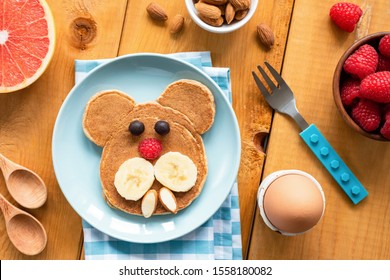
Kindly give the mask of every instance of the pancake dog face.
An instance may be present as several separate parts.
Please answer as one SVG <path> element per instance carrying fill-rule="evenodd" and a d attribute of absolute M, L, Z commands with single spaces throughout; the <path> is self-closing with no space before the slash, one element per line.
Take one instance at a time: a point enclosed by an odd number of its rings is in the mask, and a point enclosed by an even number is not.
<path fill-rule="evenodd" d="M 200 194 L 207 176 L 207 160 L 201 135 L 211 127 L 215 117 L 215 106 L 213 96 L 209 89 L 202 84 L 192 80 L 180 80 L 169 85 L 157 100 L 145 103 L 135 104 L 134 100 L 125 93 L 115 90 L 99 92 L 89 100 L 84 113 L 83 124 L 84 133 L 92 142 L 104 148 L 100 164 L 100 177 L 103 189 L 104 198 L 110 206 L 131 214 L 142 215 L 146 217 L 157 214 L 175 213 L 186 207 Z"/>

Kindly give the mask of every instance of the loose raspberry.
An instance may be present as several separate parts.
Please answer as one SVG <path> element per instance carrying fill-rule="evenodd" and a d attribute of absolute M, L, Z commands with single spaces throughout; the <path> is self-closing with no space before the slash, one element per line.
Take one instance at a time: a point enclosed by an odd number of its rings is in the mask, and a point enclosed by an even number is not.
<path fill-rule="evenodd" d="M 146 138 L 139 143 L 138 150 L 141 156 L 146 159 L 151 160 L 155 159 L 160 156 L 162 149 L 162 145 L 160 141 L 154 138 Z"/>
<path fill-rule="evenodd" d="M 352 117 L 355 122 L 364 130 L 368 132 L 374 131 L 379 127 L 381 120 L 381 110 L 379 104 L 370 100 L 362 99 L 352 108 Z"/>
<path fill-rule="evenodd" d="M 390 34 L 386 35 L 380 40 L 379 47 L 378 46 L 379 51 L 382 55 L 387 57 L 390 58 Z"/>
<path fill-rule="evenodd" d="M 378 55 L 376 51 L 372 46 L 366 44 L 363 45 L 347 58 L 343 66 L 343 69 L 354 77 L 358 78 L 362 80 L 367 76 L 375 72 L 378 64 Z"/>
<path fill-rule="evenodd" d="M 379 56 L 377 69 L 376 70 L 377 72 L 384 71 L 390 71 L 390 58 L 388 58 L 380 54 Z"/>
<path fill-rule="evenodd" d="M 355 79 L 349 78 L 342 83 L 340 91 L 341 100 L 344 106 L 348 106 L 352 105 L 355 100 L 359 97 L 360 85 L 360 81 Z"/>
<path fill-rule="evenodd" d="M 362 80 L 360 87 L 360 97 L 365 98 L 381 103 L 390 103 L 390 71 L 383 71 L 381 72 L 377 72 L 368 76 Z"/>
<path fill-rule="evenodd" d="M 352 32 L 355 28 L 356 25 L 363 13 L 362 9 L 357 5 L 352 3 L 342 2 L 334 4 L 331 8 L 329 15 L 332 20 L 337 26 L 343 30 L 348 32 Z"/>

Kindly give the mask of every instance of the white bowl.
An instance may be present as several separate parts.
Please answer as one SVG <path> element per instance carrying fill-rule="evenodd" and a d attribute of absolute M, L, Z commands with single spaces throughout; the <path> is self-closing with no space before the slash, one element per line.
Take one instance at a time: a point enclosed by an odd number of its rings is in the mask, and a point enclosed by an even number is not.
<path fill-rule="evenodd" d="M 218 27 L 212 26 L 206 23 L 199 18 L 197 10 L 195 9 L 194 2 L 193 0 L 185 0 L 186 6 L 189 13 L 193 21 L 199 26 L 205 30 L 206 30 L 213 33 L 228 33 L 236 30 L 240 28 L 246 24 L 251 18 L 255 12 L 258 4 L 258 0 L 251 0 L 251 6 L 248 13 L 243 19 L 239 21 L 235 21 L 230 24 L 225 23 L 221 26 Z"/>

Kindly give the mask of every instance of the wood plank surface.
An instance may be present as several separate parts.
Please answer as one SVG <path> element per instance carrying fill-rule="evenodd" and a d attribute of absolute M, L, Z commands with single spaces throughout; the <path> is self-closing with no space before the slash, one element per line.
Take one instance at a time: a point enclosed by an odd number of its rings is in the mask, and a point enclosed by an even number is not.
<path fill-rule="evenodd" d="M 83 259 L 81 219 L 74 211 L 64 197 L 57 183 L 51 161 L 51 140 L 54 124 L 59 108 L 74 84 L 74 59 L 90 59 L 115 57 L 119 55 L 140 52 L 168 53 L 190 51 L 210 51 L 214 66 L 230 67 L 233 93 L 233 106 L 239 123 L 242 141 L 242 156 L 238 178 L 240 202 L 243 256 L 250 259 L 385 259 L 390 257 L 388 237 L 390 232 L 389 216 L 390 202 L 389 145 L 364 138 L 347 127 L 336 110 L 333 102 L 331 85 L 334 68 L 343 51 L 357 38 L 376 31 L 390 30 L 388 0 L 355 0 L 366 11 L 364 20 L 358 30 L 350 34 L 339 30 L 329 21 L 328 10 L 335 0 L 316 1 L 304 0 L 260 0 L 255 16 L 241 29 L 229 34 L 213 34 L 201 29 L 190 18 L 183 1 L 157 0 L 167 9 L 170 20 L 177 12 L 185 16 L 185 28 L 181 34 L 171 35 L 168 28 L 170 21 L 164 24 L 157 24 L 148 17 L 145 9 L 150 1 L 123 0 L 109 1 L 87 0 L 47 0 L 53 12 L 56 26 L 56 49 L 51 64 L 42 77 L 28 88 L 15 93 L 0 95 L 0 152 L 19 163 L 25 165 L 40 174 L 48 187 L 49 194 L 47 203 L 40 209 L 29 211 L 43 223 L 48 233 L 48 245 L 44 252 L 35 257 L 27 257 L 17 252 L 4 233 L 0 238 L 0 259 Z M 353 206 L 299 138 L 297 126 L 289 119 L 276 114 L 272 120 L 272 112 L 261 96 L 251 76 L 251 70 L 266 60 L 279 69 L 295 93 L 300 111 L 308 121 L 316 124 L 370 192 L 369 197 L 359 205 Z M 291 168 L 304 170 L 313 175 L 323 186 L 327 201 L 325 216 L 319 225 L 306 234 L 295 237 L 284 237 L 269 230 L 262 221 L 256 206 L 256 194 L 261 177 L 277 170 Z M 261 46 L 256 34 L 256 26 L 260 23 L 266 23 L 273 29 L 276 38 L 274 47 L 268 51 Z M 7 192 L 4 182 L 0 177 L 0 191 L 7 199 L 16 204 Z M 265 155 L 263 143 L 271 129 L 270 139 Z M 0 232 L 6 232 L 3 218 L 0 222 Z"/>
<path fill-rule="evenodd" d="M 59 108 L 70 90 L 74 84 L 74 58 L 85 59 L 108 57 L 116 57 L 127 3 L 123 0 L 110 1 L 82 0 L 47 0 L 53 14 L 56 27 L 56 48 L 52 61 L 45 73 L 31 86 L 23 90 L 13 93 L 0 95 L 0 152 L 14 161 L 30 168 L 39 174 L 46 183 L 48 190 L 48 199 L 44 206 L 35 210 L 27 210 L 43 223 L 48 235 L 48 243 L 46 249 L 40 254 L 34 257 L 27 257 L 16 250 L 11 243 L 5 233 L 5 227 L 4 218 L 0 222 L 0 232 L 4 233 L 0 237 L 0 259 L 80 259 L 82 243 L 82 236 L 81 219 L 70 206 L 63 195 L 56 180 L 51 159 L 51 141 L 54 124 Z M 16 204 L 7 191 L 2 176 L 0 176 L 0 192 L 12 203 Z"/>
<path fill-rule="evenodd" d="M 359 204 L 354 206 L 340 188 L 313 155 L 300 138 L 297 125 L 289 118 L 276 114 L 273 121 L 264 172 L 264 176 L 278 170 L 287 169 L 300 169 L 313 175 L 323 186 L 327 202 L 325 214 L 321 222 L 309 232 L 299 236 L 287 237 L 273 232 L 266 227 L 257 210 L 249 254 L 249 259 L 390 259 L 390 218 L 388 214 L 390 210 L 390 147 L 388 143 L 374 141 L 357 134 L 344 123 L 334 104 L 332 94 L 332 80 L 335 67 L 344 50 L 353 43 L 355 39 L 369 33 L 390 30 L 390 11 L 387 0 L 351 1 L 360 5 L 366 13 L 361 25 L 355 32 L 350 34 L 340 30 L 331 23 L 328 14 L 330 7 L 338 1 L 324 1 L 296 0 L 282 72 L 283 77 L 295 94 L 299 110 L 309 123 L 315 123 L 328 140 L 369 192 L 369 196 Z"/>
<path fill-rule="evenodd" d="M 197 26 L 191 19 L 185 7 L 184 1 L 157 1 L 167 9 L 169 19 L 180 12 L 185 18 L 185 27 L 182 33 L 175 35 L 171 35 L 168 30 L 169 22 L 162 24 L 157 24 L 147 16 L 145 9 L 150 1 L 129 1 L 122 37 L 119 54 L 143 52 L 171 53 L 189 51 L 211 51 L 213 65 L 219 67 L 230 67 L 233 97 L 233 106 L 239 123 L 242 141 L 242 148 L 241 163 L 238 178 L 241 218 L 242 239 L 243 247 L 243 256 L 246 257 L 252 226 L 253 217 L 256 203 L 256 194 L 263 166 L 264 154 L 260 146 L 263 137 L 268 134 L 271 122 L 272 112 L 259 95 L 250 72 L 262 61 L 267 60 L 280 68 L 281 66 L 293 3 L 291 0 L 280 0 L 278 1 L 260 1 L 256 12 L 252 19 L 240 30 L 227 34 L 214 34 L 206 31 Z M 271 26 L 275 34 L 276 39 L 274 48 L 268 51 L 259 43 L 256 32 L 256 25 L 260 23 L 265 23 Z"/>
<path fill-rule="evenodd" d="M 5 133 L 1 134 L 0 151 L 14 160 L 33 169 L 41 175 L 49 187 L 49 200 L 43 208 L 31 212 L 41 220 L 48 231 L 49 242 L 46 251 L 34 258 L 49 259 L 72 259 L 83 258 L 81 220 L 64 198 L 56 181 L 51 162 L 51 135 L 56 116 L 62 102 L 73 85 L 74 74 L 73 59 L 88 59 L 114 57 L 120 54 L 139 52 L 167 53 L 185 51 L 210 51 L 215 66 L 230 67 L 233 89 L 233 104 L 240 126 L 242 137 L 242 159 L 238 179 L 240 196 L 243 250 L 245 258 L 250 237 L 255 206 L 255 197 L 263 166 L 264 156 L 261 145 L 270 128 L 272 112 L 259 97 L 249 72 L 261 61 L 267 59 L 279 69 L 281 66 L 293 4 L 293 0 L 260 1 L 257 11 L 252 19 L 244 28 L 229 34 L 214 34 L 204 31 L 191 20 L 186 10 L 184 1 L 159 1 L 167 10 L 171 19 L 178 12 L 185 16 L 185 29 L 181 34 L 171 35 L 168 30 L 169 21 L 165 25 L 157 24 L 147 16 L 145 9 L 149 1 L 98 1 L 94 0 L 64 1 L 47 1 L 53 11 L 57 30 L 56 51 L 52 61 L 44 76 L 27 89 L 12 95 L 1 95 L 0 125 Z M 256 33 L 257 23 L 266 23 L 274 29 L 276 40 L 274 48 L 269 52 L 260 45 Z M 6 236 L 2 236 L 1 259 L 26 258 L 12 247 Z M 1 182 L 2 192 L 5 193 L 3 181 Z"/>

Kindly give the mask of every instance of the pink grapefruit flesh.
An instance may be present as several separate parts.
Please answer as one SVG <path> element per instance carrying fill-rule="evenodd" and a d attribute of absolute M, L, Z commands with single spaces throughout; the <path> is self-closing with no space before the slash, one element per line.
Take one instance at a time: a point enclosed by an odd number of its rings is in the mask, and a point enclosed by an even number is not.
<path fill-rule="evenodd" d="M 11 92 L 19 90 L 28 86 L 37 80 L 43 73 L 47 67 L 53 54 L 55 41 L 54 23 L 52 15 L 47 3 L 43 0 L 0 0 L 0 92 Z"/>

